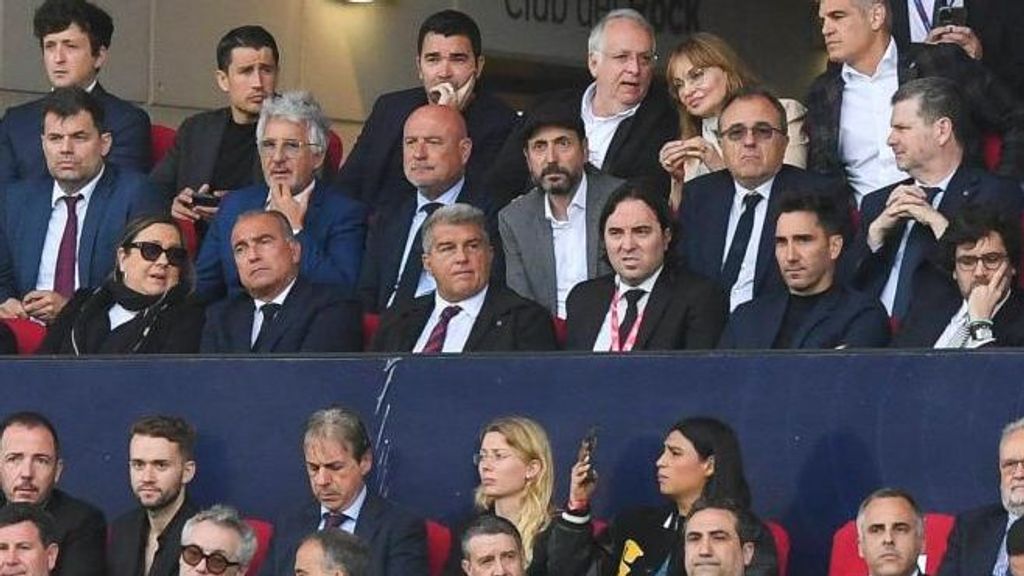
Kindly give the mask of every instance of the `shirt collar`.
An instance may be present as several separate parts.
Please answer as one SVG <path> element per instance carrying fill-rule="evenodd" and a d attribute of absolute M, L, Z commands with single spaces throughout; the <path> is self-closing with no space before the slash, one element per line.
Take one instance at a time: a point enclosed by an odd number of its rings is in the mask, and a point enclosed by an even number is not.
<path fill-rule="evenodd" d="M 653 288 L 664 269 L 664 264 L 653 273 L 646 279 L 636 286 L 632 286 L 625 284 L 620 276 L 616 273 L 615 280 L 615 287 L 621 294 L 628 290 L 636 289 L 640 289 L 649 294 L 653 291 Z"/>
<path fill-rule="evenodd" d="M 103 164 L 98 174 L 94 177 L 84 186 L 74 194 L 80 195 L 83 203 L 87 204 L 99 181 L 102 177 L 105 171 L 105 164 Z M 51 206 L 55 207 L 66 194 L 55 179 L 51 198 Z"/>
<path fill-rule="evenodd" d="M 358 495 L 352 503 L 346 508 L 336 512 L 346 516 L 352 520 L 357 522 L 367 495 L 367 488 L 365 484 L 363 484 Z M 320 509 L 320 517 L 323 518 L 324 514 L 333 512 L 321 504 Z"/>
<path fill-rule="evenodd" d="M 887 48 L 873 75 L 867 75 L 860 72 L 847 63 L 844 63 L 841 70 L 842 78 L 846 84 L 857 79 L 870 81 L 875 80 L 888 74 L 895 74 L 898 68 L 898 57 L 896 44 L 893 38 L 891 38 Z"/>
<path fill-rule="evenodd" d="M 456 305 L 461 308 L 461 313 L 464 313 L 475 320 L 479 314 L 488 290 L 488 286 L 486 286 L 478 293 L 460 302 L 449 302 L 440 296 L 439 292 L 435 291 L 435 310 L 442 310 L 447 307 Z"/>
<path fill-rule="evenodd" d="M 417 191 L 417 211 L 421 210 L 426 204 L 433 203 L 440 203 L 446 206 L 453 205 L 460 194 L 465 182 L 465 178 L 463 175 L 455 184 L 436 199 L 432 200 L 424 196 L 422 192 Z"/>
<path fill-rule="evenodd" d="M 272 300 L 268 301 L 254 299 L 254 302 L 257 308 L 261 308 L 264 304 L 272 303 L 282 305 L 286 299 L 291 290 L 294 286 L 297 280 L 297 276 L 276 296 Z"/>
<path fill-rule="evenodd" d="M 308 201 L 309 195 L 315 187 L 317 181 L 315 177 L 303 190 L 296 194 L 292 194 L 294 199 L 302 201 Z M 269 207 L 271 198 L 271 191 L 268 185 L 268 191 L 266 199 L 264 203 L 264 208 Z"/>
<path fill-rule="evenodd" d="M 584 93 L 581 105 L 581 115 L 585 122 L 602 121 L 621 119 L 634 115 L 642 102 L 642 101 L 631 107 L 611 116 L 597 116 L 593 111 L 593 100 L 596 95 L 597 86 L 595 81 L 588 87 Z"/>
<path fill-rule="evenodd" d="M 921 187 L 930 187 L 939 188 L 943 192 L 947 189 L 949 184 L 956 172 L 958 168 L 954 168 L 949 174 L 933 186 L 926 184 L 915 179 L 915 184 Z"/>
<path fill-rule="evenodd" d="M 586 172 L 584 171 L 569 206 L 568 213 L 569 219 L 571 221 L 572 211 L 586 211 L 587 179 Z M 554 217 L 550 204 L 549 194 L 545 193 L 543 202 L 544 206 L 545 218 L 549 221 L 557 223 L 563 223 Z"/>
<path fill-rule="evenodd" d="M 770 198 L 775 176 L 772 176 L 770 179 L 758 186 L 752 190 L 743 187 L 739 182 L 734 180 L 735 190 L 735 202 L 742 204 L 743 198 L 752 192 L 756 192 L 766 200 Z"/>

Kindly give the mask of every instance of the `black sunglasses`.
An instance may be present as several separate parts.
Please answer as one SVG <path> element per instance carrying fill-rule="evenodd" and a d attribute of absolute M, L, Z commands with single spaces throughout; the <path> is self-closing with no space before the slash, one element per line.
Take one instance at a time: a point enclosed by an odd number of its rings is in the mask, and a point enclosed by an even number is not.
<path fill-rule="evenodd" d="M 187 564 L 194 567 L 204 560 L 206 561 L 206 568 L 209 573 L 214 574 L 222 574 L 230 567 L 235 566 L 239 566 L 240 562 L 231 562 L 222 554 L 218 552 L 213 552 L 209 554 L 205 554 L 199 546 L 193 544 L 184 546 L 181 552 L 181 558 Z"/>
<path fill-rule="evenodd" d="M 164 248 L 158 243 L 145 241 L 127 243 L 126 248 L 137 248 L 145 261 L 153 262 L 159 259 L 161 254 L 166 254 L 167 258 L 168 264 L 180 268 L 185 262 L 188 256 L 187 252 L 184 248 L 176 246 Z"/>

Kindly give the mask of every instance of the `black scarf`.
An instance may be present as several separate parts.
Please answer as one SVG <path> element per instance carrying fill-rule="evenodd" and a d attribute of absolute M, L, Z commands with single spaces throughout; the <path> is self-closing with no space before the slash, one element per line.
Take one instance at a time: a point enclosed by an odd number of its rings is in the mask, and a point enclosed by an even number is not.
<path fill-rule="evenodd" d="M 134 353 L 139 351 L 162 312 L 184 300 L 188 292 L 187 287 L 180 283 L 163 294 L 147 295 L 136 292 L 117 279 L 111 278 L 89 296 L 83 305 L 72 326 L 71 333 L 73 348 L 79 354 L 104 353 Z M 138 315 L 112 331 L 107 313 L 116 304 Z"/>

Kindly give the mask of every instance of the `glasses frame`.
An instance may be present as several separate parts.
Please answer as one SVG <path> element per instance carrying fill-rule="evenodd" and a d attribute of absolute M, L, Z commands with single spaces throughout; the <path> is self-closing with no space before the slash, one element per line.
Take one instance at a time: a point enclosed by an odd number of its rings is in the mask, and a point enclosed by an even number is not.
<path fill-rule="evenodd" d="M 260 156 L 272 157 L 277 154 L 278 149 L 281 149 L 283 155 L 286 159 L 293 160 L 300 156 L 304 148 L 319 149 L 323 147 L 320 144 L 287 139 L 278 141 L 267 139 L 263 139 L 258 142 L 257 147 Z"/>
<path fill-rule="evenodd" d="M 741 143 L 746 139 L 748 134 L 753 135 L 754 140 L 759 143 L 768 142 L 777 134 L 785 136 L 787 133 L 783 130 L 767 123 L 760 122 L 752 126 L 734 125 L 725 130 L 715 131 L 720 141 L 726 141 L 734 143 Z"/>
<path fill-rule="evenodd" d="M 976 268 L 978 263 L 981 262 L 984 269 L 988 271 L 996 271 L 1009 257 L 1007 253 L 991 252 L 979 256 L 967 255 L 958 256 L 954 258 L 955 264 L 958 269 L 964 272 L 973 272 Z M 969 264 L 962 261 L 962 259 L 969 260 L 973 260 Z"/>
<path fill-rule="evenodd" d="M 132 241 L 123 246 L 127 250 L 133 248 L 138 249 L 141 257 L 148 262 L 156 262 L 162 254 L 166 254 L 168 265 L 180 268 L 184 265 L 188 258 L 188 253 L 186 249 L 180 246 L 173 246 L 165 248 L 156 242 L 146 241 Z M 156 250 L 155 254 L 152 250 Z"/>
<path fill-rule="evenodd" d="M 222 553 L 218 552 L 205 553 L 201 547 L 195 544 L 182 545 L 180 557 L 186 564 L 193 567 L 198 566 L 200 562 L 205 561 L 207 570 L 209 573 L 217 575 L 222 574 L 232 567 L 241 566 L 240 562 L 232 561 L 228 560 Z M 194 561 L 190 562 L 190 556 Z"/>

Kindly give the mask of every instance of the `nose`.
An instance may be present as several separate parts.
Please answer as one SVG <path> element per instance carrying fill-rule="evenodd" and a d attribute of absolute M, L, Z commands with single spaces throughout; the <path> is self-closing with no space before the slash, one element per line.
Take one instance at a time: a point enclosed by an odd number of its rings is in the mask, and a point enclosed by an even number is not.
<path fill-rule="evenodd" d="M 25 459 L 18 464 L 17 473 L 19 478 L 31 480 L 34 476 L 34 469 L 31 460 Z"/>
<path fill-rule="evenodd" d="M 639 74 L 641 63 L 640 65 L 641 54 L 635 54 L 627 58 L 626 66 L 625 71 L 631 74 Z"/>
<path fill-rule="evenodd" d="M 142 478 L 143 482 L 153 482 L 156 476 L 154 468 L 150 466 L 145 466 L 142 473 Z"/>
<path fill-rule="evenodd" d="M 711 554 L 710 538 L 701 538 L 699 542 L 698 549 L 698 554 L 701 556 L 710 556 Z"/>
<path fill-rule="evenodd" d="M 666 453 L 662 452 L 659 456 L 655 463 L 656 467 L 657 468 L 661 468 L 665 466 L 666 464 L 665 459 L 666 461 Z"/>
<path fill-rule="evenodd" d="M 447 58 L 443 58 L 441 63 L 439 67 L 439 77 L 447 80 L 451 78 L 452 74 L 452 70 L 451 61 Z"/>
<path fill-rule="evenodd" d="M 821 32 L 824 37 L 828 37 L 832 33 L 833 29 L 831 24 L 828 19 L 822 19 L 821 28 Z"/>
<path fill-rule="evenodd" d="M 326 486 L 329 482 L 329 476 L 325 468 L 321 467 L 322 468 L 318 469 L 314 476 L 314 480 L 316 484 L 320 486 Z"/>
<path fill-rule="evenodd" d="M 895 133 L 895 131 L 891 130 L 890 130 L 889 134 L 888 134 L 886 142 L 888 146 L 892 147 L 893 146 L 897 143 L 897 139 Z"/>
<path fill-rule="evenodd" d="M 797 252 L 794 248 L 793 243 L 786 243 L 784 250 L 784 255 L 787 262 L 793 262 L 797 260 Z"/>
<path fill-rule="evenodd" d="M 64 62 L 66 58 L 66 53 L 65 49 L 62 45 L 58 44 L 58 45 L 54 51 L 55 62 Z"/>
<path fill-rule="evenodd" d="M 426 150 L 426 143 L 421 141 L 414 145 L 413 152 L 414 158 L 419 159 L 423 159 L 427 157 Z"/>

